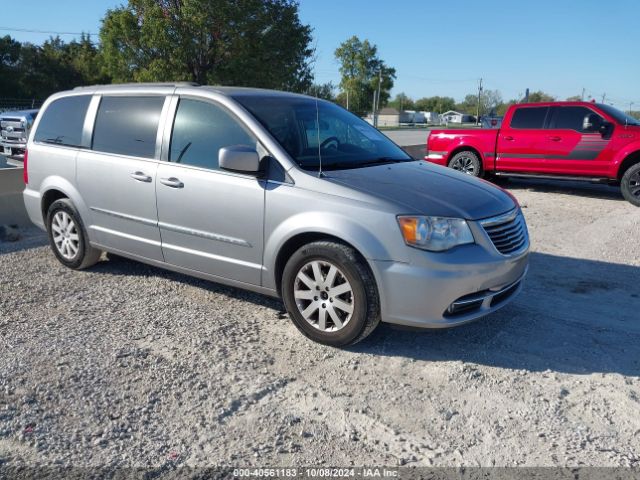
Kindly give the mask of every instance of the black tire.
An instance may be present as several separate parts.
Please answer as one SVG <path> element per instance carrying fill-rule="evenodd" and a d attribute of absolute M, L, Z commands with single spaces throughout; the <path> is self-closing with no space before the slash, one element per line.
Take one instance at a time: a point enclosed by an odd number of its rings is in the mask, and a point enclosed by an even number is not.
<path fill-rule="evenodd" d="M 354 249 L 343 244 L 331 241 L 318 241 L 306 245 L 297 250 L 289 259 L 283 271 L 281 290 L 286 310 L 294 324 L 303 334 L 312 340 L 322 344 L 338 347 L 354 344 L 364 339 L 376 328 L 380 321 L 380 302 L 374 277 L 368 265 Z M 332 265 L 337 267 L 340 276 L 350 284 L 352 293 L 347 294 L 352 306 L 352 314 L 343 326 L 335 331 L 324 331 L 308 322 L 300 311 L 294 292 L 299 272 L 314 261 L 319 261 L 328 267 Z M 332 322 L 327 315 L 327 322 Z"/>
<path fill-rule="evenodd" d="M 457 153 L 451 159 L 448 164 L 449 168 L 468 174 L 475 177 L 482 177 L 482 167 L 481 162 L 477 154 L 472 151 L 465 150 Z"/>
<path fill-rule="evenodd" d="M 99 261 L 102 252 L 92 247 L 89 243 L 85 228 L 80 216 L 70 200 L 65 198 L 58 200 L 51 204 L 47 213 L 46 222 L 47 230 L 51 249 L 56 257 L 62 264 L 71 269 L 80 270 L 87 268 L 95 264 Z M 74 222 L 75 226 L 74 242 L 77 242 L 76 250 L 70 258 L 57 246 L 54 237 L 54 229 L 59 228 L 56 223 L 54 227 L 54 220 L 57 214 L 66 215 Z"/>
<path fill-rule="evenodd" d="M 621 180 L 621 190 L 624 198 L 633 205 L 640 207 L 640 163 L 637 163 L 626 170 Z"/>

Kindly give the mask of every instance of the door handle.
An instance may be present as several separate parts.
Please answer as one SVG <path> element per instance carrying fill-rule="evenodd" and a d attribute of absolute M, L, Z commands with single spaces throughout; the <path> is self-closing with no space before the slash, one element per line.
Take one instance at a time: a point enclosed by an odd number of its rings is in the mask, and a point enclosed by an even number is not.
<path fill-rule="evenodd" d="M 549 139 L 554 142 L 558 142 L 562 140 L 562 138 L 558 136 L 550 136 Z"/>
<path fill-rule="evenodd" d="M 130 174 L 131 178 L 141 182 L 149 183 L 152 181 L 152 177 L 142 172 L 138 171 L 137 171 Z"/>
<path fill-rule="evenodd" d="M 512 141 L 515 139 L 511 136 L 505 136 L 504 139 L 506 141 Z"/>
<path fill-rule="evenodd" d="M 174 188 L 183 188 L 185 184 L 178 179 L 174 177 L 169 177 L 171 178 L 164 178 L 160 179 L 160 183 L 169 187 Z"/>

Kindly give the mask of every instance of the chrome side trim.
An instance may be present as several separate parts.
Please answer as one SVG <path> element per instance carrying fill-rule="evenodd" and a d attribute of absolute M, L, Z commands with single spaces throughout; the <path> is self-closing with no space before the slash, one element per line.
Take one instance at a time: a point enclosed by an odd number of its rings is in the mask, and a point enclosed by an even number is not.
<path fill-rule="evenodd" d="M 118 231 L 101 227 L 92 224 L 89 228 L 90 230 L 97 231 L 109 234 L 115 236 L 123 238 L 150 245 L 156 247 L 161 247 L 160 242 L 133 235 L 128 234 Z"/>
<path fill-rule="evenodd" d="M 157 221 L 131 215 L 121 213 L 96 207 L 90 207 L 90 210 L 107 215 L 117 218 L 128 220 L 143 224 L 145 225 L 157 227 L 158 225 Z"/>
<path fill-rule="evenodd" d="M 236 238 L 218 234 L 183 227 L 162 222 L 159 222 L 158 225 L 160 228 L 178 233 L 190 235 L 203 238 L 245 247 L 253 247 L 250 243 L 243 239 Z M 175 247 L 171 248 L 183 250 L 181 248 Z M 165 244 L 164 247 L 171 247 Z"/>
<path fill-rule="evenodd" d="M 222 262 L 229 263 L 246 267 L 259 270 L 262 270 L 263 266 L 261 265 L 236 259 L 230 257 L 226 257 L 205 252 L 182 247 L 175 245 L 164 243 L 162 245 L 163 249 L 167 249 L 201 257 L 206 257 L 206 258 Z"/>
<path fill-rule="evenodd" d="M 113 211 L 90 206 L 90 210 L 117 218 L 123 219 L 143 224 L 149 226 L 157 227 L 174 232 L 222 242 L 245 247 L 252 248 L 250 243 L 243 239 L 192 229 L 157 221 Z M 180 247 L 172 247 L 175 249 L 180 249 Z M 167 245 L 162 245 L 165 247 L 171 247 Z M 99 227 L 91 227 L 93 228 L 100 229 Z"/>

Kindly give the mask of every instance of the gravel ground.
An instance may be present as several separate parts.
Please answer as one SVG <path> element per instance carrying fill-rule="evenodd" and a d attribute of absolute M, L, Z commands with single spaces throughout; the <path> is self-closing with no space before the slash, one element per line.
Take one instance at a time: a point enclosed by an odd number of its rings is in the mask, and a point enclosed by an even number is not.
<path fill-rule="evenodd" d="M 383 324 L 367 341 L 344 351 L 314 344 L 301 336 L 282 312 L 280 301 L 171 273 L 113 256 L 86 272 L 69 271 L 56 262 L 40 233 L 28 229 L 20 242 L 0 244 L 0 465 L 56 465 L 151 468 L 160 473 L 178 466 L 340 466 L 372 464 L 430 466 L 640 466 L 640 210 L 623 201 L 616 189 L 599 186 L 512 181 L 506 185 L 522 203 L 532 238 L 531 270 L 524 291 L 510 306 L 474 324 L 447 331 L 403 331 Z"/>

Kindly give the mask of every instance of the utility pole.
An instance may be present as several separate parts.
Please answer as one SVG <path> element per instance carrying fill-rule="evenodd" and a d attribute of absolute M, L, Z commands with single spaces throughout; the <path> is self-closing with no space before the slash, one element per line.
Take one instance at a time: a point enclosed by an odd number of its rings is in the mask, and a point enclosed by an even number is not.
<path fill-rule="evenodd" d="M 629 102 L 629 115 L 631 115 L 633 102 Z"/>
<path fill-rule="evenodd" d="M 603 93 L 602 98 L 602 102 L 600 103 L 603 103 L 604 105 L 606 97 L 606 93 Z"/>
<path fill-rule="evenodd" d="M 346 96 L 346 109 L 349 110 L 349 90 L 347 87 Z"/>
<path fill-rule="evenodd" d="M 373 111 L 374 119 L 374 127 L 376 127 L 377 129 L 378 123 L 378 118 L 377 111 L 379 108 L 380 97 L 381 85 L 382 78 L 381 77 L 381 67 L 379 70 L 379 81 L 378 88 L 374 93 L 374 113 Z"/>
<path fill-rule="evenodd" d="M 584 101 L 585 92 L 585 88 L 584 87 L 582 88 L 581 101 Z"/>
<path fill-rule="evenodd" d="M 478 125 L 480 121 L 480 109 L 481 97 L 483 89 L 482 83 L 484 79 L 480 78 L 479 83 L 478 91 L 477 112 L 476 121 L 476 125 Z"/>

